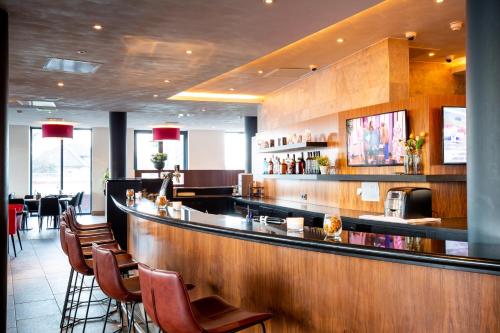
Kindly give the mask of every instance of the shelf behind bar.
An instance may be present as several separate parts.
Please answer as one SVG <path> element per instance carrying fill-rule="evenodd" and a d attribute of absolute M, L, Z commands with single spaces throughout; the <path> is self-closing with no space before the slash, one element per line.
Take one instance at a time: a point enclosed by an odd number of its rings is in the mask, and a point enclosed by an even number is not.
<path fill-rule="evenodd" d="M 266 174 L 261 176 L 264 178 L 280 179 L 293 180 L 308 180 L 331 181 L 353 181 L 376 182 L 420 182 L 424 183 L 449 182 L 466 182 L 466 175 L 418 175 L 382 174 L 372 175 L 374 174 L 346 174 L 324 175 L 307 174 L 299 175 L 270 175 Z"/>
<path fill-rule="evenodd" d="M 301 143 L 298 143 L 285 145 L 266 148 L 261 148 L 258 153 L 275 153 L 291 151 L 297 151 L 315 148 L 323 148 L 327 147 L 327 142 L 305 142 Z"/>

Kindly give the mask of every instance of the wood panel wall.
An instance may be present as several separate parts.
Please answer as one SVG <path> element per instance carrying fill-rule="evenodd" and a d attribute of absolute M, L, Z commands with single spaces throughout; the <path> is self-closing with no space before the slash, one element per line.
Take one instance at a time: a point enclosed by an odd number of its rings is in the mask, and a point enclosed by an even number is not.
<path fill-rule="evenodd" d="M 322 150 L 322 154 L 328 155 L 338 168 L 338 172 L 342 174 L 392 174 L 404 171 L 402 166 L 366 167 L 353 167 L 347 166 L 346 150 L 346 120 L 353 118 L 406 109 L 408 118 L 409 132 L 418 133 L 425 130 L 428 134 L 427 141 L 423 148 L 424 174 L 466 174 L 466 165 L 442 165 L 442 125 L 441 106 L 465 106 L 465 96 L 459 95 L 448 96 L 418 96 L 404 100 L 369 106 L 332 114 L 285 126 L 275 130 L 260 132 L 257 136 L 257 141 L 262 141 L 283 136 L 287 136 L 293 133 L 302 134 L 305 129 L 310 129 L 313 134 L 313 140 L 328 140 L 328 148 Z M 360 186 L 360 182 L 345 182 L 299 181 L 271 179 L 262 179 L 266 195 L 273 198 L 300 201 L 300 194 L 308 194 L 308 202 L 318 204 L 377 212 L 383 212 L 383 202 L 386 191 L 393 187 L 405 185 L 410 186 L 424 186 L 433 189 L 433 208 L 435 216 L 444 217 L 466 217 L 466 183 L 418 183 L 414 184 L 402 183 L 379 183 L 381 197 L 379 202 L 365 202 L 361 200 L 356 191 Z M 255 153 L 254 159 L 260 161 L 268 155 Z M 262 170 L 258 169 L 253 172 L 260 175 Z"/>
<path fill-rule="evenodd" d="M 269 311 L 275 315 L 267 325 L 269 333 L 379 332 L 437 332 L 442 333 L 500 332 L 500 276 L 434 268 L 314 252 L 241 240 L 177 228 L 129 216 L 128 249 L 135 259 L 156 268 L 180 271 L 186 283 L 194 283 L 197 287 L 188 293 L 192 299 L 214 294 L 218 294 L 233 304 L 254 311 Z M 260 330 L 247 330 L 244 332 L 260 332 Z"/>

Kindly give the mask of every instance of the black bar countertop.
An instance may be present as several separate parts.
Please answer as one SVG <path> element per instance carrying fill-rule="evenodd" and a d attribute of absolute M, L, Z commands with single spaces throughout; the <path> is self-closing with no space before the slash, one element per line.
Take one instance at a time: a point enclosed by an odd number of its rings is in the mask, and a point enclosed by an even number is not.
<path fill-rule="evenodd" d="M 165 210 L 158 210 L 154 203 L 146 199 L 128 201 L 124 198 L 118 200 L 113 196 L 114 202 L 120 210 L 137 217 L 156 222 L 200 232 L 206 232 L 223 236 L 306 250 L 372 259 L 443 268 L 477 272 L 489 274 L 500 275 L 500 259 L 486 258 L 480 258 L 469 256 L 467 242 L 448 241 L 416 237 L 399 236 L 390 234 L 378 234 L 362 232 L 343 231 L 341 241 L 324 240 L 324 234 L 322 228 L 314 228 L 304 227 L 304 233 L 287 232 L 286 227 L 281 225 L 266 225 L 254 222 L 249 224 L 241 217 L 208 214 L 183 206 L 181 210 L 173 210 L 170 206 Z"/>
<path fill-rule="evenodd" d="M 243 205 L 254 205 L 269 206 L 279 208 L 284 208 L 300 213 L 301 212 L 309 214 L 312 213 L 319 215 L 330 214 L 336 214 L 340 215 L 344 224 L 368 225 L 371 226 L 388 228 L 392 229 L 396 234 L 398 229 L 403 232 L 406 230 L 411 230 L 412 234 L 416 235 L 421 232 L 423 237 L 445 240 L 467 241 L 467 218 L 442 218 L 440 223 L 410 224 L 392 223 L 392 222 L 362 219 L 360 216 L 365 215 L 383 215 L 382 213 L 378 213 L 347 209 L 340 209 L 335 207 L 306 203 L 268 198 L 233 197 L 233 199 Z"/>

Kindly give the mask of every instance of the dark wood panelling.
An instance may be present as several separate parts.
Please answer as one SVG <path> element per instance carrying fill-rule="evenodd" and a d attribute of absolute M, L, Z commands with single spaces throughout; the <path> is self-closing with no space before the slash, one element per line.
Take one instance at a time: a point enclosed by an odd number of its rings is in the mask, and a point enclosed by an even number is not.
<path fill-rule="evenodd" d="M 238 174 L 245 172 L 242 170 L 183 170 L 180 172 L 184 174 L 184 184 L 181 186 L 190 187 L 199 187 L 222 186 L 230 186 L 237 185 L 238 181 Z M 141 177 L 142 173 L 153 173 L 158 174 L 158 171 L 144 170 L 135 170 L 135 177 Z"/>
<path fill-rule="evenodd" d="M 192 299 L 213 294 L 218 294 L 237 306 L 251 310 L 273 312 L 274 318 L 266 325 L 270 333 L 359 332 L 500 332 L 500 276 L 489 275 L 403 264 L 308 251 L 241 240 L 178 228 L 129 216 L 129 250 L 137 260 L 157 268 L 179 271 L 187 283 L 194 283 L 197 287 L 189 293 Z"/>

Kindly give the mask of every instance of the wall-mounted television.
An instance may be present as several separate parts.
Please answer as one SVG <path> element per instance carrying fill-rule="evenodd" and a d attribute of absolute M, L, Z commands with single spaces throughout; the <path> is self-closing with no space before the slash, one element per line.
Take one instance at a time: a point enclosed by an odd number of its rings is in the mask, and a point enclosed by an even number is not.
<path fill-rule="evenodd" d="M 407 135 L 406 110 L 397 111 L 346 120 L 347 144 L 347 156 L 348 166 L 382 166 L 399 165 L 403 164 L 404 149 L 399 140 L 405 140 Z"/>
<path fill-rule="evenodd" d="M 442 110 L 443 118 L 443 164 L 466 164 L 466 107 L 453 107 L 443 106 Z"/>

